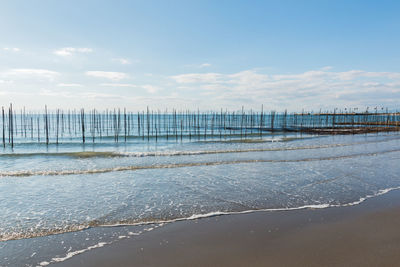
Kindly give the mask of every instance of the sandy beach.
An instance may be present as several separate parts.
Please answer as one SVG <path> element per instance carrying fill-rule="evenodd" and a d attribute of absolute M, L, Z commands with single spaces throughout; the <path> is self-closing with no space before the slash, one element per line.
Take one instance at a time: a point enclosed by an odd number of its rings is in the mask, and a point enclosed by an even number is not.
<path fill-rule="evenodd" d="M 320 209 L 312 209 L 278 212 L 256 212 L 247 214 L 227 215 L 189 221 L 171 223 L 145 234 L 75 256 L 56 266 L 397 266 L 400 262 L 400 191 L 396 190 L 381 196 L 369 199 L 359 205 L 347 207 Z"/>

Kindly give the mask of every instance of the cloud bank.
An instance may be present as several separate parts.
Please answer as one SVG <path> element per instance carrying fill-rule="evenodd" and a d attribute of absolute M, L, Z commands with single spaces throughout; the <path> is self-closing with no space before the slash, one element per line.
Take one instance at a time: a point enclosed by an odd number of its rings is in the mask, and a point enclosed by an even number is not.
<path fill-rule="evenodd" d="M 66 97 L 74 99 L 70 104 L 104 107 L 118 106 L 133 107 L 137 109 L 143 109 L 148 105 L 157 108 L 174 108 L 213 110 L 223 109 L 238 110 L 243 106 L 247 109 L 259 109 L 263 104 L 265 109 L 281 111 L 287 109 L 291 111 L 345 108 L 387 107 L 394 110 L 399 108 L 398 99 L 400 99 L 400 72 L 374 72 L 361 70 L 333 71 L 331 67 L 325 67 L 320 69 L 297 73 L 265 73 L 255 70 L 245 70 L 233 73 L 207 72 L 186 73 L 168 76 L 154 74 L 150 77 L 133 78 L 133 73 L 92 70 L 72 74 L 45 69 L 19 68 L 0 71 L 0 93 L 4 102 L 21 102 L 27 105 L 35 102 L 39 107 L 50 102 L 65 104 L 61 99 Z M 40 94 L 34 93 L 40 90 Z"/>
<path fill-rule="evenodd" d="M 253 106 L 264 103 L 275 109 L 287 108 L 291 109 L 312 108 L 331 108 L 335 106 L 345 107 L 379 105 L 384 106 L 397 106 L 396 99 L 400 99 L 400 73 L 394 72 L 371 72 L 359 70 L 353 70 L 342 72 L 329 71 L 330 67 L 319 70 L 313 70 L 296 74 L 276 74 L 272 75 L 259 73 L 253 70 L 247 70 L 231 74 L 215 73 L 191 73 L 169 76 L 182 90 L 193 90 L 204 96 L 208 96 L 213 101 L 230 105 L 234 103 Z"/>
<path fill-rule="evenodd" d="M 114 81 L 118 81 L 123 79 L 128 78 L 128 74 L 121 72 L 100 71 L 99 71 L 87 71 L 86 74 L 88 76 L 107 79 Z"/>

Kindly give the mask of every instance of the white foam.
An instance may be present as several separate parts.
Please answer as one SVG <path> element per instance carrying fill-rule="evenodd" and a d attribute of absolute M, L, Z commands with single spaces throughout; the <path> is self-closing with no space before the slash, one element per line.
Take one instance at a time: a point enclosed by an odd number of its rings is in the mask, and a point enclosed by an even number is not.
<path fill-rule="evenodd" d="M 130 232 L 127 234 L 131 236 L 140 235 L 140 233 Z"/>
<path fill-rule="evenodd" d="M 151 231 L 168 223 L 180 221 L 185 221 L 194 220 L 211 217 L 224 215 L 245 214 L 257 212 L 289 211 L 307 209 L 323 209 L 333 207 L 341 207 L 352 206 L 357 205 L 371 198 L 385 194 L 394 190 L 399 190 L 400 186 L 398 187 L 388 188 L 379 190 L 377 193 L 363 197 L 356 201 L 344 204 L 313 204 L 290 208 L 259 209 L 248 210 L 235 212 L 230 212 L 216 211 L 203 214 L 194 214 L 188 217 L 184 217 L 175 219 L 160 221 L 156 221 L 140 223 L 126 224 L 100 225 L 102 227 L 129 226 L 148 225 L 152 224 L 154 227 L 145 228 L 144 231 Z M 76 255 L 83 253 L 90 250 L 102 247 L 106 245 L 112 244 L 114 242 L 101 242 L 97 244 L 84 249 L 79 250 L 67 253 L 65 257 L 60 257 L 52 258 L 50 262 L 44 261 L 40 263 L 40 266 L 45 266 L 51 263 L 61 262 L 71 258 Z M 130 236 L 119 236 L 118 239 L 130 238 L 132 236 L 140 235 L 142 231 L 136 232 L 138 233 L 132 232 L 127 233 Z"/>
<path fill-rule="evenodd" d="M 67 253 L 65 257 L 60 257 L 52 258 L 52 259 L 48 264 L 52 263 L 61 262 L 73 257 L 74 256 L 96 248 L 99 248 L 104 246 L 107 244 L 111 244 L 106 242 L 105 242 L 101 242 L 97 244 L 84 249 L 71 252 Z"/>
<path fill-rule="evenodd" d="M 212 212 L 204 214 L 195 214 L 185 219 L 190 220 L 195 220 L 197 219 L 210 217 L 224 215 L 229 214 L 229 212 L 225 212 L 217 211 L 216 212 Z"/>
<path fill-rule="evenodd" d="M 245 214 L 249 213 L 260 212 L 288 211 L 308 209 L 322 209 L 334 207 L 343 207 L 352 206 L 360 204 L 368 199 L 379 196 L 385 194 L 394 190 L 399 190 L 400 186 L 398 187 L 389 188 L 378 190 L 377 193 L 365 196 L 356 201 L 343 204 L 329 204 L 329 203 L 305 205 L 297 207 L 276 208 L 258 209 L 253 209 L 241 211 L 227 212 L 229 211 L 217 211 L 201 214 L 194 214 L 188 217 L 184 217 L 168 220 L 153 221 L 132 223 L 124 223 L 109 225 L 98 225 L 102 227 L 127 226 L 131 226 L 148 225 L 159 224 L 153 228 L 144 229 L 144 231 L 149 231 L 161 226 L 167 223 L 178 222 L 176 221 L 194 220 L 211 217 L 225 215 Z"/>
<path fill-rule="evenodd" d="M 358 201 L 353 202 L 342 205 L 343 206 L 352 206 L 357 205 L 361 203 L 370 198 L 371 198 L 385 194 L 391 191 L 400 189 L 400 185 L 399 187 L 396 187 L 384 189 L 378 190 L 378 192 L 372 195 L 368 195 L 359 199 Z"/>

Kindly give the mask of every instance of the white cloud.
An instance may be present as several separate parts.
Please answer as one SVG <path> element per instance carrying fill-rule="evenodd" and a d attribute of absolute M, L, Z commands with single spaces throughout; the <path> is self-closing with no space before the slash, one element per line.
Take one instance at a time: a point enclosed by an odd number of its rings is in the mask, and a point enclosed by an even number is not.
<path fill-rule="evenodd" d="M 70 47 L 66 47 L 54 51 L 53 53 L 59 56 L 70 56 L 76 53 L 91 53 L 93 50 L 90 48 L 78 48 Z"/>
<path fill-rule="evenodd" d="M 392 103 L 392 98 L 400 98 L 400 73 L 394 72 L 368 72 L 360 70 L 352 70 L 341 72 L 328 71 L 329 67 L 321 70 L 313 70 L 295 74 L 280 74 L 270 75 L 248 70 L 230 74 L 214 73 L 193 73 L 169 76 L 176 84 L 175 88 L 183 92 L 190 91 L 194 98 L 207 98 L 219 103 L 231 106 L 235 103 L 250 105 L 259 105 L 263 104 L 270 105 L 276 109 L 288 108 L 294 110 L 298 110 L 304 107 L 308 108 L 342 106 L 365 106 L 375 103 L 374 105 L 384 105 Z"/>
<path fill-rule="evenodd" d="M 200 69 L 203 68 L 211 67 L 213 65 L 209 63 L 202 63 L 200 64 L 189 64 L 185 65 L 185 67 L 194 68 Z"/>
<path fill-rule="evenodd" d="M 334 71 L 328 68 L 322 68 L 296 73 L 276 73 L 272 74 L 262 70 L 247 70 L 231 73 L 221 73 L 201 71 L 175 75 L 167 77 L 154 74 L 151 78 L 144 77 L 143 83 L 132 83 L 128 74 L 123 72 L 91 71 L 84 73 L 87 77 L 82 80 L 74 80 L 66 80 L 68 75 L 61 77 L 61 73 L 52 70 L 20 68 L 0 71 L 1 98 L 7 102 L 9 98 L 12 102 L 35 103 L 56 103 L 65 107 L 69 105 L 95 106 L 99 107 L 128 106 L 135 102 L 134 108 L 145 108 L 147 104 L 159 108 L 199 108 L 203 110 L 215 110 L 221 108 L 234 110 L 240 109 L 243 104 L 247 108 L 259 109 L 263 103 L 265 110 L 274 110 L 281 111 L 286 109 L 290 111 L 313 110 L 352 107 L 381 106 L 396 109 L 400 98 L 400 72 L 377 72 L 360 70 Z M 92 90 L 84 89 L 90 88 L 94 81 L 98 86 Z M 63 102 L 63 97 L 70 98 L 75 101 Z M 37 88 L 51 88 L 38 92 Z"/>
<path fill-rule="evenodd" d="M 126 73 L 118 72 L 99 71 L 87 71 L 85 74 L 88 76 L 99 78 L 103 78 L 108 79 L 114 81 L 118 81 L 129 77 Z"/>
<path fill-rule="evenodd" d="M 64 91 L 57 91 L 41 88 L 38 94 L 38 95 L 42 96 L 59 97 L 67 98 L 71 97 L 72 94 L 70 92 Z"/>
<path fill-rule="evenodd" d="M 121 83 L 101 83 L 100 86 L 109 87 L 116 87 L 135 88 L 141 88 L 145 89 L 148 93 L 153 94 L 154 94 L 162 90 L 162 88 L 158 86 L 148 84 L 142 85 L 133 84 Z"/>
<path fill-rule="evenodd" d="M 8 51 L 15 52 L 19 52 L 20 50 L 20 48 L 14 47 L 4 47 L 3 50 Z"/>
<path fill-rule="evenodd" d="M 79 94 L 78 93 L 78 97 L 88 98 L 97 99 L 105 99 L 105 100 L 113 98 L 114 99 L 120 99 L 124 98 L 123 96 L 114 94 L 110 94 L 94 92 L 84 92 Z"/>
<path fill-rule="evenodd" d="M 193 73 L 189 74 L 184 74 L 172 76 L 170 77 L 178 83 L 215 83 L 223 79 L 224 75 L 216 73 Z"/>
<path fill-rule="evenodd" d="M 160 87 L 153 85 L 148 84 L 142 85 L 131 84 L 121 83 L 103 83 L 99 85 L 101 86 L 110 87 L 117 87 L 136 88 L 141 88 L 145 89 L 148 93 L 153 94 L 154 94 L 160 91 L 161 89 Z"/>
<path fill-rule="evenodd" d="M 321 70 L 326 71 L 333 69 L 333 67 L 331 66 L 324 66 L 326 67 L 322 67 Z"/>
<path fill-rule="evenodd" d="M 73 83 L 60 83 L 56 85 L 59 87 L 82 87 L 82 86 L 81 84 Z"/>
<path fill-rule="evenodd" d="M 151 94 L 154 94 L 160 91 L 161 89 L 162 88 L 152 85 L 150 85 L 146 84 L 148 85 L 143 85 L 142 88 L 146 89 L 147 92 Z"/>
<path fill-rule="evenodd" d="M 134 88 L 138 87 L 137 85 L 133 84 L 129 84 L 113 83 L 103 83 L 101 84 L 100 85 L 100 86 L 111 87 L 130 87 Z"/>
<path fill-rule="evenodd" d="M 8 80 L 0 80 L 0 84 L 12 84 L 13 82 L 14 81 Z"/>
<path fill-rule="evenodd" d="M 123 65 L 127 65 L 132 63 L 131 62 L 129 59 L 123 58 L 114 58 L 113 61 L 117 62 Z"/>
<path fill-rule="evenodd" d="M 200 64 L 199 67 L 202 68 L 209 67 L 212 65 L 209 63 L 202 63 L 204 64 Z"/>
<path fill-rule="evenodd" d="M 70 98 L 85 99 L 89 98 L 94 99 L 104 99 L 111 98 L 118 99 L 123 98 L 119 95 L 94 92 L 74 92 L 62 90 L 63 91 L 51 90 L 42 88 L 39 93 L 40 96 L 55 97 L 60 98 L 58 97 L 66 98 Z"/>
<path fill-rule="evenodd" d="M 8 77 L 12 76 L 18 78 L 30 77 L 43 78 L 51 80 L 55 79 L 56 77 L 60 75 L 61 74 L 55 71 L 43 69 L 26 69 L 22 68 L 20 69 L 12 69 L 3 73 L 2 72 L 2 76 Z"/>

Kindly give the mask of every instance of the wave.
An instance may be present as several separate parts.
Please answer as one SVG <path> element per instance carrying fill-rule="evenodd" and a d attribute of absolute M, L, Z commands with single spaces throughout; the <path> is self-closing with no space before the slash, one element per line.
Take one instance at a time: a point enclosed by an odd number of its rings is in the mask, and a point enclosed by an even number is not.
<path fill-rule="evenodd" d="M 211 134 L 209 131 L 205 136 L 204 133 L 198 134 L 193 134 L 186 133 L 182 134 L 182 139 L 180 133 L 176 134 L 169 134 L 168 136 L 163 134 L 159 135 L 149 135 L 151 136 L 143 135 L 140 136 L 136 135 L 127 135 L 125 141 L 125 135 L 118 135 L 118 140 L 124 141 L 120 143 L 129 143 L 146 140 L 163 140 L 167 141 L 178 140 L 184 140 L 196 142 L 202 142 L 204 138 L 210 139 L 207 141 L 224 141 L 222 140 L 216 140 L 221 138 L 239 141 L 251 140 L 252 137 L 262 137 L 267 142 L 273 139 L 266 139 L 264 138 L 287 132 L 283 131 L 275 131 L 274 134 L 263 132 L 261 136 L 260 133 L 241 133 Z M 41 133 L 41 141 L 37 141 L 36 137 L 29 139 L 25 137 L 18 136 L 14 136 L 14 146 L 20 146 L 31 145 L 35 146 L 39 145 L 54 145 L 61 146 L 59 145 L 78 144 L 82 145 L 82 136 L 59 136 L 58 143 L 56 142 L 56 138 L 50 136 L 48 144 L 45 141 L 45 133 Z M 112 135 L 94 136 L 94 140 L 92 135 L 86 135 L 87 144 L 110 144 L 114 145 L 119 143 L 115 143 L 116 136 Z M 290 141 L 296 139 L 311 138 L 313 137 L 278 138 L 274 137 L 274 141 Z M 305 134 L 303 135 L 307 136 L 320 137 L 320 135 Z M 262 139 L 254 139 L 258 141 Z M 235 138 L 241 138 L 239 139 L 233 139 Z"/>
<path fill-rule="evenodd" d="M 217 161 L 207 162 L 178 163 L 146 165 L 137 165 L 121 166 L 110 168 L 78 170 L 35 170 L 28 170 L 5 172 L 0 173 L 0 177 L 17 177 L 40 176 L 51 176 L 70 175 L 93 174 L 97 174 L 113 172 L 130 171 L 153 169 L 165 169 L 189 167 L 222 165 L 235 164 L 258 163 L 273 163 L 296 162 L 318 161 L 335 160 L 366 156 L 375 156 L 381 154 L 400 152 L 400 148 L 391 150 L 377 152 L 361 153 L 346 155 L 327 157 L 307 158 L 299 159 L 277 160 L 254 159 L 248 160 Z"/>
<path fill-rule="evenodd" d="M 350 146 L 375 143 L 386 142 L 394 140 L 398 140 L 398 138 L 393 138 L 395 139 L 373 141 L 359 142 L 352 143 L 332 144 L 308 146 L 291 147 L 269 148 L 243 149 L 217 150 L 182 151 L 167 151 L 163 152 L 159 151 L 149 152 L 125 152 L 103 151 L 92 151 L 70 152 L 45 152 L 23 153 L 8 153 L 0 154 L 0 157 L 11 157 L 15 158 L 22 157 L 61 157 L 84 158 L 102 158 L 125 157 L 155 157 L 178 156 L 188 156 L 197 155 L 216 154 L 239 153 L 254 152 L 283 151 L 304 150 L 319 149 Z"/>
<path fill-rule="evenodd" d="M 38 157 L 42 156 L 49 157 L 63 157 L 84 158 L 106 157 L 120 157 L 125 156 L 121 153 L 115 152 L 102 151 L 104 152 L 98 151 L 93 151 L 87 152 L 84 151 L 80 152 L 45 152 L 23 153 L 10 153 L 0 154 L 0 157 L 9 157 L 13 158 L 26 157 Z"/>
<path fill-rule="evenodd" d="M 262 138 L 258 139 L 252 138 L 231 139 L 225 140 L 203 140 L 195 141 L 195 143 L 259 143 L 280 142 L 288 142 L 298 140 L 313 139 L 323 137 L 321 136 L 312 136 L 310 137 L 290 137 L 272 138 L 268 139 Z"/>
<path fill-rule="evenodd" d="M 320 209 L 344 207 L 356 206 L 371 198 L 377 197 L 396 190 L 400 190 L 400 186 L 388 188 L 380 189 L 375 193 L 367 195 L 351 202 L 340 204 L 323 203 L 319 204 L 311 204 L 295 207 L 266 208 L 252 209 L 246 209 L 239 211 L 215 211 L 199 214 L 193 214 L 187 217 L 182 217 L 167 219 L 140 220 L 126 221 L 121 221 L 121 222 L 105 224 L 97 221 L 92 221 L 84 224 L 49 230 L 48 229 L 40 231 L 27 233 L 14 233 L 0 236 L 0 242 L 4 241 L 31 238 L 71 232 L 76 232 L 97 227 L 109 227 L 132 226 L 153 226 L 155 227 L 146 228 L 138 233 L 133 233 L 130 235 L 137 235 L 142 233 L 145 231 L 150 231 L 165 224 L 182 221 L 187 221 L 218 216 L 226 215 L 245 214 L 257 212 L 279 212 L 300 210 L 309 209 Z"/>

